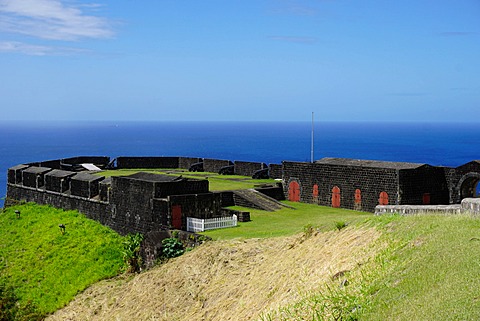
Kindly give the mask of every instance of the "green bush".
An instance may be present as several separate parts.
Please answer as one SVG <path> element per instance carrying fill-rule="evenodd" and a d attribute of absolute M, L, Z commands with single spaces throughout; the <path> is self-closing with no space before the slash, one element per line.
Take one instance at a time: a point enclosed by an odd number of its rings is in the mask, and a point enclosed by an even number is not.
<path fill-rule="evenodd" d="M 174 238 L 167 238 L 163 240 L 162 241 L 162 253 L 163 257 L 168 258 L 172 258 L 177 257 L 183 254 L 185 251 L 182 244 L 178 239 Z"/>
<path fill-rule="evenodd" d="M 125 264 L 129 267 L 127 268 L 127 272 L 135 273 L 140 271 L 142 263 L 142 259 L 140 254 L 141 244 L 143 240 L 143 235 L 139 233 L 134 234 L 128 234 L 123 242 L 123 255 Z"/>

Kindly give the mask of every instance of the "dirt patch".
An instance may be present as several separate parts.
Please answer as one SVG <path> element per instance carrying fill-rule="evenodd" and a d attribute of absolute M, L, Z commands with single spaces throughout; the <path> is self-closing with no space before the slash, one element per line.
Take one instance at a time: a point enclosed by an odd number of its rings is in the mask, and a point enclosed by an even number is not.
<path fill-rule="evenodd" d="M 372 245 L 381 233 L 374 229 L 361 229 L 347 228 L 339 232 L 335 231 L 315 234 L 306 239 L 302 236 L 282 238 L 238 240 L 210 242 L 190 252 L 163 265 L 129 279 L 124 277 L 101 282 L 89 288 L 66 307 L 52 315 L 46 320 L 226 320 L 254 320 L 263 312 L 297 301 L 306 293 L 319 287 L 341 271 L 351 271 L 364 263 L 378 251 Z"/>

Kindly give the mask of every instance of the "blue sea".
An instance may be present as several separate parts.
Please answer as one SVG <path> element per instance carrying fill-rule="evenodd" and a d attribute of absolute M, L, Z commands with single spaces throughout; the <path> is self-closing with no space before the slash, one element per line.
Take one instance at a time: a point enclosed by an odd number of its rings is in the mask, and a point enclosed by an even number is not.
<path fill-rule="evenodd" d="M 279 163 L 283 160 L 300 161 L 311 161 L 312 122 L 115 122 L 68 122 L 48 123 L 0 122 L 0 198 L 6 195 L 6 177 L 8 168 L 18 164 L 45 160 L 88 155 L 117 157 L 118 156 L 188 156 L 271 163 Z M 314 122 L 314 159 L 325 157 L 342 157 L 349 158 L 423 163 L 455 167 L 480 158 L 480 124 L 468 123 L 380 123 Z M 0 199 L 0 208 L 4 200 Z"/>

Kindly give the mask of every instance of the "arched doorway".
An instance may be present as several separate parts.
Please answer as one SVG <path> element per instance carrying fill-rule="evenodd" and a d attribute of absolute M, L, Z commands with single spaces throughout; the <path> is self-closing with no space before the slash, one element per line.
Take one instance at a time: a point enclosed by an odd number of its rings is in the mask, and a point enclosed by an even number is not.
<path fill-rule="evenodd" d="M 289 201 L 298 202 L 300 201 L 300 186 L 298 182 L 296 181 L 291 181 L 289 184 L 288 193 L 289 197 Z"/>
<path fill-rule="evenodd" d="M 480 174 L 478 173 L 468 173 L 461 178 L 458 185 L 458 190 L 460 198 L 460 201 L 465 198 L 470 198 L 479 197 L 479 193 L 480 185 L 479 187 L 480 178 Z"/>
<path fill-rule="evenodd" d="M 388 195 L 385 191 L 382 191 L 379 196 L 379 205 L 387 205 L 389 204 Z"/>
<path fill-rule="evenodd" d="M 356 189 L 355 191 L 354 198 L 354 210 L 361 210 L 362 208 L 362 200 L 361 191 L 360 189 Z"/>
<path fill-rule="evenodd" d="M 332 207 L 337 208 L 341 207 L 340 206 L 340 202 L 341 198 L 340 188 L 338 186 L 334 186 L 332 189 Z"/>
<path fill-rule="evenodd" d="M 318 185 L 316 184 L 313 185 L 312 193 L 313 203 L 316 204 L 318 203 L 319 189 Z"/>

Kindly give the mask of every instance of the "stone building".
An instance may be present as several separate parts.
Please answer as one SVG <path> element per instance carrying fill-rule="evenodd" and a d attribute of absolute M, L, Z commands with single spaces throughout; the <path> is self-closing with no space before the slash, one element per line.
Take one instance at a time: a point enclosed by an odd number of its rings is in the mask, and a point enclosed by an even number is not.
<path fill-rule="evenodd" d="M 480 179 L 480 162 L 474 161 L 456 168 L 431 166 L 427 164 L 362 160 L 337 158 L 324 158 L 312 163 L 283 161 L 283 178 L 285 195 L 289 200 L 343 208 L 373 212 L 376 205 L 402 205 L 457 204 L 464 198 L 476 196 L 476 187 Z"/>

